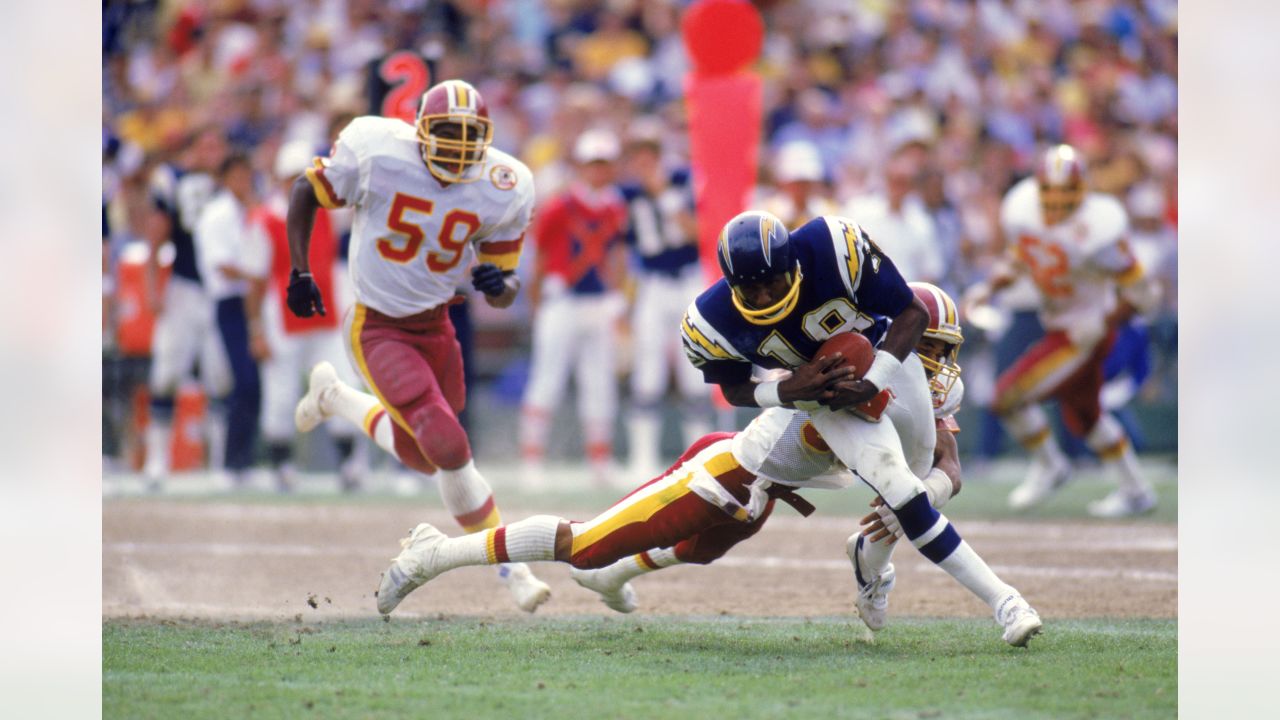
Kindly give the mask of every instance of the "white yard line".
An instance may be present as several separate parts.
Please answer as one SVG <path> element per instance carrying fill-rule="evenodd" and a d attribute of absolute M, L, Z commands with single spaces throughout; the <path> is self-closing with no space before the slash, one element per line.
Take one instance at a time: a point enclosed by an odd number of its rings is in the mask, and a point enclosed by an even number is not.
<path fill-rule="evenodd" d="M 104 552 L 126 555 L 150 555 L 157 556 L 198 555 L 224 557 L 320 557 L 353 556 L 386 559 L 389 551 L 385 547 L 327 546 L 297 544 L 172 543 L 117 542 L 104 545 Z M 1147 568 L 1118 568 L 1055 566 L 997 565 L 991 567 L 999 574 L 1014 577 L 1035 577 L 1081 579 L 1122 579 L 1143 582 L 1177 584 L 1177 573 Z M 817 559 L 771 556 L 750 556 L 734 555 L 718 559 L 715 564 L 722 567 L 733 567 L 835 571 L 846 573 L 850 571 L 849 561 L 840 559 Z"/>

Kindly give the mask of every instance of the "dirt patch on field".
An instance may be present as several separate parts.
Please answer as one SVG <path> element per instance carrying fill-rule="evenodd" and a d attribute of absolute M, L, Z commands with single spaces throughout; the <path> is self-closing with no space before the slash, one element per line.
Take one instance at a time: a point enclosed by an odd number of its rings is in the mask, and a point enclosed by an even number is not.
<path fill-rule="evenodd" d="M 339 505 L 273 505 L 148 501 L 105 501 L 103 519 L 103 614 L 107 617 L 141 616 L 305 620 L 375 616 L 373 590 L 389 559 L 399 551 L 398 539 L 417 523 L 426 520 L 451 533 L 458 530 L 446 513 L 407 506 Z M 971 522 L 956 523 L 962 534 L 1005 580 L 1014 585 L 1047 617 L 1177 617 L 1177 533 L 1175 525 L 1145 523 Z M 782 508 L 758 535 L 709 567 L 682 566 L 641 577 L 636 582 L 641 614 L 829 616 L 851 613 L 855 582 L 843 549 L 853 522 L 831 517 L 800 518 Z M 894 615 L 963 617 L 987 615 L 987 608 L 905 543 L 895 555 L 899 583 L 890 598 Z M 463 568 L 438 578 L 406 600 L 396 615 L 521 615 L 491 568 Z M 537 612 L 550 615 L 612 613 L 571 580 L 566 565 L 542 562 L 533 568 L 552 587 L 553 599 Z M 504 517 L 517 520 L 535 512 L 504 507 Z"/>

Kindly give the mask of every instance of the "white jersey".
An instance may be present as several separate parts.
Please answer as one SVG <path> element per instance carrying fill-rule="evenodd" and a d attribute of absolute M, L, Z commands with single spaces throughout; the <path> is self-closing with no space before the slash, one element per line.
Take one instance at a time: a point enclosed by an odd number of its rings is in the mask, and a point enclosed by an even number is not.
<path fill-rule="evenodd" d="M 1013 246 L 1017 258 L 1033 279 L 1042 298 L 1041 322 L 1049 330 L 1069 330 L 1081 336 L 1100 337 L 1105 332 L 1106 318 L 1116 307 L 1116 280 L 1142 272 L 1127 244 L 1128 216 L 1121 203 L 1112 196 L 1089 192 L 1075 214 L 1050 228 L 1044 225 L 1036 178 L 1027 178 L 1015 185 L 1004 198 L 1001 209 L 1001 222 L 1006 237 Z"/>
<path fill-rule="evenodd" d="M 367 116 L 354 119 L 341 133 L 329 158 L 319 158 L 307 174 L 321 204 L 327 208 L 350 206 L 355 208 L 349 256 L 349 265 L 357 302 L 393 317 L 405 317 L 439 306 L 452 298 L 474 260 L 493 263 L 505 270 L 514 270 L 518 263 L 524 234 L 532 215 L 534 200 L 532 175 L 524 163 L 490 146 L 484 164 L 473 168 L 476 181 L 442 185 L 425 166 L 414 126 L 397 119 Z"/>

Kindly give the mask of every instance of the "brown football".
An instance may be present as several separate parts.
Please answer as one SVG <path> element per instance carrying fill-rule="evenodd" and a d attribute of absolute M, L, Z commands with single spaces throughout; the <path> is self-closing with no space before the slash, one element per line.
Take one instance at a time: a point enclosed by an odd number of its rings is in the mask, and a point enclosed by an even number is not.
<path fill-rule="evenodd" d="M 876 351 L 868 339 L 860 333 L 852 332 L 847 332 L 833 336 L 823 343 L 815 357 L 829 356 L 837 352 L 843 353 L 843 360 L 840 367 L 852 364 L 855 368 L 855 377 L 859 378 L 863 376 L 874 360 Z"/>

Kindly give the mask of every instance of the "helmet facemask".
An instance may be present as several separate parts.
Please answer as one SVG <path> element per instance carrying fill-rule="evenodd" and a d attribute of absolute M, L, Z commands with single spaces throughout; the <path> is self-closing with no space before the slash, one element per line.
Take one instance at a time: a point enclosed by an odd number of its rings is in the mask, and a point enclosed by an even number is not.
<path fill-rule="evenodd" d="M 444 182 L 455 183 L 472 182 L 480 178 L 479 167 L 483 164 L 487 150 L 492 141 L 493 128 L 489 120 L 483 117 L 459 113 L 422 115 L 417 122 L 417 134 L 423 159 L 432 175 Z"/>
<path fill-rule="evenodd" d="M 735 307 L 748 322 L 757 325 L 769 325 L 780 321 L 789 315 L 798 304 L 802 275 L 800 264 L 797 260 L 792 271 L 772 276 L 771 280 L 778 277 L 785 278 L 788 289 L 781 299 L 766 307 L 756 309 L 739 286 L 731 284 L 732 300 Z"/>
<path fill-rule="evenodd" d="M 927 331 L 916 346 L 915 353 L 922 362 L 931 391 L 935 408 L 944 405 L 946 400 L 960 376 L 962 368 L 957 363 L 958 351 L 964 339 L 957 334 L 941 331 Z"/>

